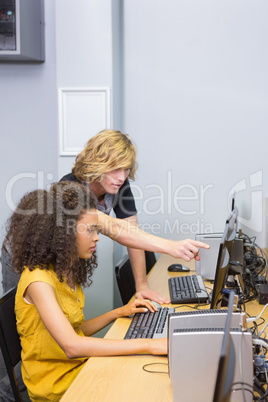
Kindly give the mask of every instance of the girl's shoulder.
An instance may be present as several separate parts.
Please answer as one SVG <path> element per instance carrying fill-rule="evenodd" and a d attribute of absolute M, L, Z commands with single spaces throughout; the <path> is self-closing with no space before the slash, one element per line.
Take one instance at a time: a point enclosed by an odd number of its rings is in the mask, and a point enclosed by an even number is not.
<path fill-rule="evenodd" d="M 42 269 L 37 266 L 32 270 L 25 266 L 23 271 L 21 275 L 20 282 L 25 283 L 23 284 L 27 287 L 30 283 L 39 281 L 48 283 L 52 286 L 54 287 L 59 280 L 57 276 L 52 267 L 48 269 Z"/>

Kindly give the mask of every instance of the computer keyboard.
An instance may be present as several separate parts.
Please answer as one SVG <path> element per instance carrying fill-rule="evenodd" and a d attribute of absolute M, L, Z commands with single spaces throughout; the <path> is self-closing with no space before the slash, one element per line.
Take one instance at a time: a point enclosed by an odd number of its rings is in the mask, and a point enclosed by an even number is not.
<path fill-rule="evenodd" d="M 149 311 L 145 313 L 136 313 L 133 317 L 127 332 L 124 339 L 152 338 L 167 337 L 167 322 L 168 314 L 173 313 L 175 309 L 171 308 L 163 307 L 159 306 L 157 311 L 153 312 Z"/>
<path fill-rule="evenodd" d="M 208 294 L 205 288 L 205 286 L 201 275 L 187 275 L 185 276 L 181 276 L 173 277 L 168 279 L 169 289 L 171 301 L 172 304 L 197 303 L 195 302 L 202 303 L 206 303 L 208 300 Z"/>

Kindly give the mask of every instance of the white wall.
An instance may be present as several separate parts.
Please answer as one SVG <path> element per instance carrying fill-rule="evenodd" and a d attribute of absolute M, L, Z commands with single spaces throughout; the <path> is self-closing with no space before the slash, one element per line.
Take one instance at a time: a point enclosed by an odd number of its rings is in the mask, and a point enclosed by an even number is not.
<path fill-rule="evenodd" d="M 268 194 L 267 171 L 267 158 L 268 54 L 266 50 L 268 2 L 264 0 L 253 1 L 249 0 L 168 0 L 124 1 L 124 129 L 137 141 L 139 167 L 136 194 L 142 199 L 138 202 L 141 224 L 153 233 L 179 239 L 187 237 L 193 238 L 196 233 L 211 230 L 215 232 L 223 230 L 224 221 L 228 214 L 228 195 L 233 187 L 237 187 L 236 203 L 239 208 L 244 232 L 255 236 L 262 247 L 267 246 L 264 201 Z"/>
<path fill-rule="evenodd" d="M 53 1 L 46 1 L 45 10 L 45 42 L 46 62 L 41 64 L 16 62 L 0 62 L 0 109 L 1 123 L 0 130 L 1 146 L 1 157 L 0 162 L 1 166 L 0 185 L 1 190 L 0 205 L 1 214 L 0 219 L 0 240 L 2 245 L 5 223 L 23 194 L 38 187 L 44 188 L 52 181 L 57 180 L 57 102 L 56 79 L 55 28 L 55 13 Z M 2 291 L 0 282 L 0 295 Z"/>

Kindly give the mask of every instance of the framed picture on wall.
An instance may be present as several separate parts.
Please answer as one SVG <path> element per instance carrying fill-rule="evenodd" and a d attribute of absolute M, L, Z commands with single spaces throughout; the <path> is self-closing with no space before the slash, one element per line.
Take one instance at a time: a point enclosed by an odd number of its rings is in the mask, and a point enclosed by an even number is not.
<path fill-rule="evenodd" d="M 60 156 L 76 156 L 85 147 L 87 140 L 101 130 L 110 128 L 110 87 L 98 87 L 96 88 L 59 88 L 59 146 Z"/>

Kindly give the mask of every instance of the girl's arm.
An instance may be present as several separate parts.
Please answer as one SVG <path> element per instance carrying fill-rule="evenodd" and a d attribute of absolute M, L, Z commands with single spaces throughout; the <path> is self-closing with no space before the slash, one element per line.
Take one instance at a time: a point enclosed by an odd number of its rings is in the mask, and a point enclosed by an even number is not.
<path fill-rule="evenodd" d="M 72 326 L 62 311 L 58 303 L 52 286 L 43 282 L 33 282 L 28 287 L 24 296 L 27 301 L 34 304 L 46 328 L 65 353 L 68 358 L 99 356 L 124 355 L 133 354 L 167 354 L 167 338 L 158 339 L 113 340 L 79 336 L 74 330 Z M 138 308 L 127 306 L 123 311 L 128 313 L 132 309 Z M 116 317 L 117 313 L 113 313 L 109 318 Z"/>

